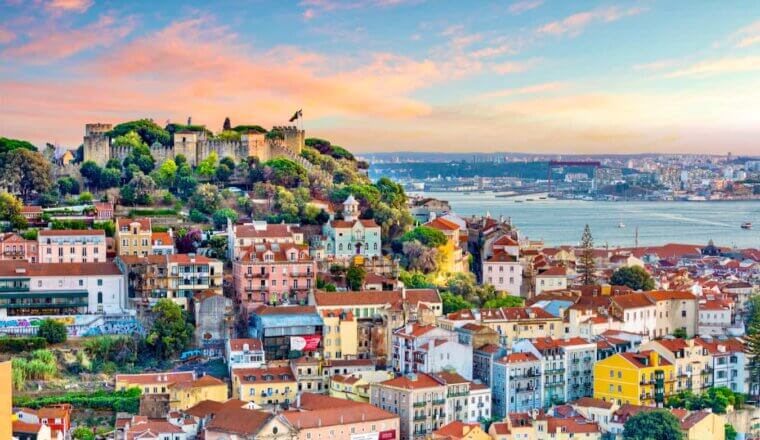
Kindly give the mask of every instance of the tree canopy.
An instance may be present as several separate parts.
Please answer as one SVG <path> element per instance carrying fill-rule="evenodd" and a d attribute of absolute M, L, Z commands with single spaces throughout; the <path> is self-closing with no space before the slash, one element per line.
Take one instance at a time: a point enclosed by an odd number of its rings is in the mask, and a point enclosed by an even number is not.
<path fill-rule="evenodd" d="M 28 141 L 22 140 L 13 139 L 4 137 L 0 137 L 0 154 L 4 153 L 21 148 L 22 149 L 26 149 L 32 151 L 38 151 L 36 147 Z"/>
<path fill-rule="evenodd" d="M 623 438 L 627 440 L 682 440 L 683 436 L 678 418 L 666 410 L 659 409 L 650 411 L 643 411 L 629 418 L 626 422 L 624 426 Z"/>
<path fill-rule="evenodd" d="M 634 290 L 648 291 L 654 289 L 655 285 L 654 279 L 652 277 L 645 269 L 639 266 L 631 266 L 627 267 L 622 267 L 615 270 L 610 279 L 610 283 L 613 285 L 624 285 L 629 287 Z"/>
<path fill-rule="evenodd" d="M 492 309 L 504 307 L 521 307 L 524 303 L 524 299 L 521 297 L 508 295 L 501 297 L 495 298 L 488 300 L 484 303 L 482 307 L 486 309 Z"/>
<path fill-rule="evenodd" d="M 125 122 L 114 126 L 109 135 L 112 139 L 126 134 L 132 131 L 136 132 L 144 143 L 148 145 L 152 145 L 156 142 L 166 146 L 171 145 L 171 134 L 166 130 L 159 126 L 149 119 L 142 119 L 138 120 Z"/>
<path fill-rule="evenodd" d="M 470 309 L 475 308 L 473 304 L 467 301 L 461 296 L 447 292 L 441 293 L 441 297 L 443 305 L 443 313 L 446 314 L 465 309 Z"/>
<path fill-rule="evenodd" d="M 187 322 L 186 313 L 175 303 L 169 299 L 161 299 L 152 307 L 152 312 L 154 316 L 154 322 L 146 338 L 146 342 L 153 350 L 154 355 L 162 359 L 169 359 L 179 354 L 187 347 L 191 340 L 194 330 L 193 325 Z"/>

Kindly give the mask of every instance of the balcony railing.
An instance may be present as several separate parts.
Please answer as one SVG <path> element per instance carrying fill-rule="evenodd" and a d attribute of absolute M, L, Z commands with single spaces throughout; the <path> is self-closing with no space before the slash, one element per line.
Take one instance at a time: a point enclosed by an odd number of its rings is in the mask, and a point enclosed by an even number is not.
<path fill-rule="evenodd" d="M 427 402 L 423 401 L 418 401 L 420 402 L 415 402 L 413 403 L 413 407 L 422 407 L 426 406 Z"/>

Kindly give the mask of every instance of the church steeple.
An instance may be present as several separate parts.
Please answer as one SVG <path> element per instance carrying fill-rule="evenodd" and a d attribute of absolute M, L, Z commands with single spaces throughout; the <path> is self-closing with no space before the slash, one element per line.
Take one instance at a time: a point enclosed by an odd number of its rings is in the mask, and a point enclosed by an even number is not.
<path fill-rule="evenodd" d="M 343 211 L 343 216 L 346 221 L 353 221 L 358 218 L 359 210 L 359 205 L 351 193 L 343 203 L 344 208 Z"/>

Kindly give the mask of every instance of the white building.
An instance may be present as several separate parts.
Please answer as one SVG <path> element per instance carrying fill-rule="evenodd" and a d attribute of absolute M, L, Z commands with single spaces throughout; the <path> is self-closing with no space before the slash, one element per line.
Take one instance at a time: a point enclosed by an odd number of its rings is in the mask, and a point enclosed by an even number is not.
<path fill-rule="evenodd" d="M 732 315 L 731 308 L 721 300 L 709 300 L 699 303 L 698 322 L 698 334 L 703 336 L 708 335 L 725 335 L 727 331 L 732 325 Z"/>
<path fill-rule="evenodd" d="M 522 266 L 519 261 L 518 257 L 503 251 L 496 251 L 494 254 L 483 261 L 483 283 L 492 285 L 498 291 L 506 292 L 511 295 L 519 296 L 521 291 L 522 283 Z"/>
<path fill-rule="evenodd" d="M 39 263 L 83 263 L 106 262 L 106 239 L 104 230 L 39 230 L 38 237 Z"/>
<path fill-rule="evenodd" d="M 542 272 L 536 276 L 535 287 L 535 294 L 537 295 L 545 291 L 567 289 L 567 269 L 560 266 L 554 266 Z"/>
<path fill-rule="evenodd" d="M 323 233 L 324 239 L 320 247 L 325 251 L 325 256 L 337 259 L 347 259 L 356 256 L 361 256 L 369 258 L 382 256 L 381 229 L 373 219 L 359 219 L 359 204 L 351 194 L 344 202 L 343 220 L 332 219 L 323 226 Z"/>
<path fill-rule="evenodd" d="M 403 374 L 422 372 L 427 373 L 435 373 L 447 370 L 452 370 L 468 380 L 472 380 L 472 348 L 468 345 L 459 343 L 457 333 L 434 326 L 423 326 L 416 324 L 410 324 L 395 332 L 392 337 L 392 364 L 394 369 Z"/>
<path fill-rule="evenodd" d="M 620 330 L 627 332 L 646 335 L 654 338 L 657 327 L 657 308 L 655 303 L 648 297 L 641 293 L 632 293 L 622 295 L 614 296 L 611 301 L 611 313 L 623 322 Z"/>
<path fill-rule="evenodd" d="M 26 316 L 68 316 L 90 314 L 124 314 L 126 306 L 126 280 L 117 266 L 113 263 L 77 263 L 31 264 L 25 261 L 0 261 L 0 318 Z"/>
<path fill-rule="evenodd" d="M 250 338 L 243 338 L 239 339 L 227 339 L 225 343 L 225 356 L 231 377 L 233 370 L 241 368 L 262 368 L 265 364 L 265 353 L 260 339 Z"/>

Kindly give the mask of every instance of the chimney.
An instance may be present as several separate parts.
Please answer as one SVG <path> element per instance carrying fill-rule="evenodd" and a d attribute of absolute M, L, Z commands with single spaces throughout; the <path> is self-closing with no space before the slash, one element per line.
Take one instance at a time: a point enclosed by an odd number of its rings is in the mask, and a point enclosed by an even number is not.
<path fill-rule="evenodd" d="M 659 354 L 655 350 L 651 350 L 648 357 L 649 357 L 649 366 L 654 367 L 659 366 Z"/>

